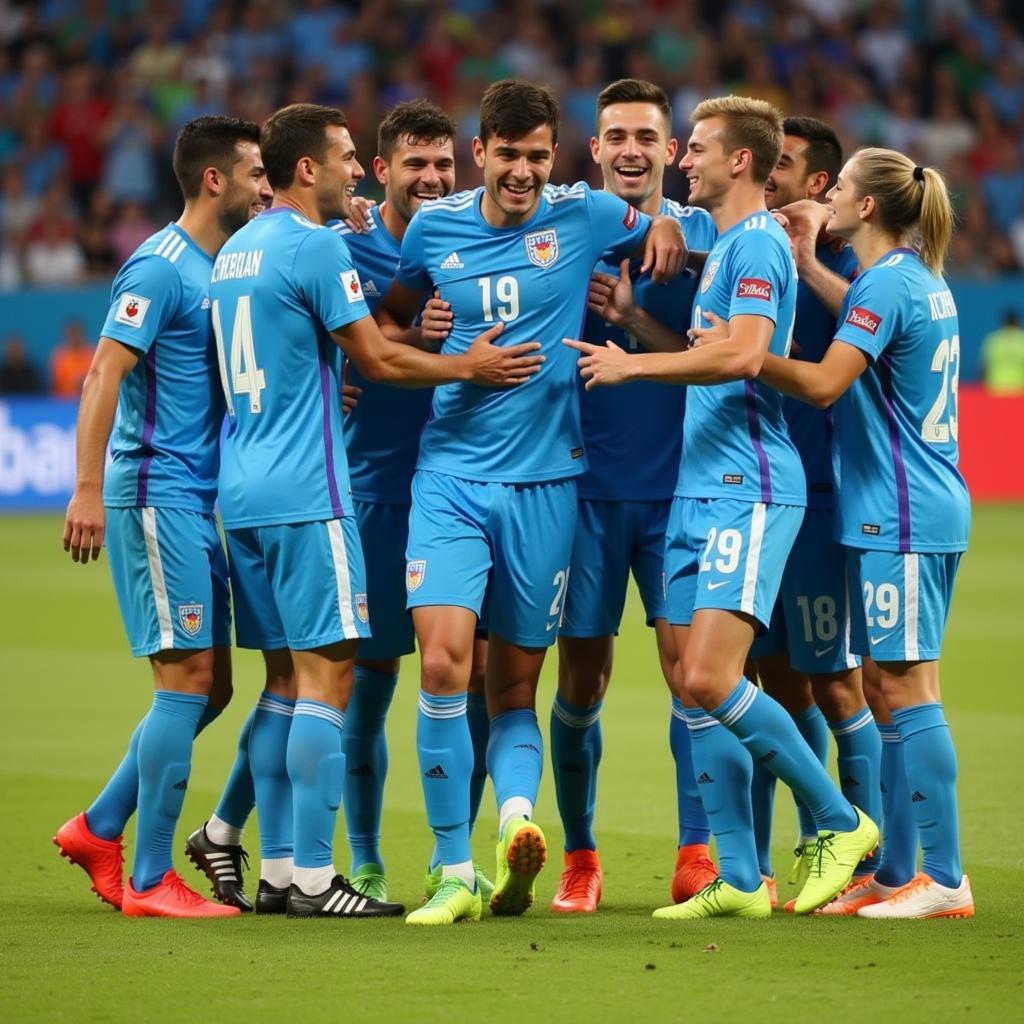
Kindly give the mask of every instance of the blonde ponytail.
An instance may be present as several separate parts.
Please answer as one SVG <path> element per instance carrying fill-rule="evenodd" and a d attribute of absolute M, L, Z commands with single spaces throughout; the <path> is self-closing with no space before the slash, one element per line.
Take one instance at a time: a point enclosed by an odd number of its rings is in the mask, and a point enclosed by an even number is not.
<path fill-rule="evenodd" d="M 951 240 L 954 224 L 954 214 L 947 187 L 942 175 L 933 168 L 925 167 L 923 171 L 923 188 L 919 222 L 922 261 L 938 276 L 942 275 L 945 255 Z"/>

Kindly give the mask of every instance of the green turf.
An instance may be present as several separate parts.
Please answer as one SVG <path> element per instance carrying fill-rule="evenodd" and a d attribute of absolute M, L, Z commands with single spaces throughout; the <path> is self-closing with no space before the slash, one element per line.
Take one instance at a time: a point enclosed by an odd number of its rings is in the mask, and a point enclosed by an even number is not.
<path fill-rule="evenodd" d="M 49 839 L 60 822 L 85 806 L 122 754 L 128 735 L 149 702 L 149 667 L 127 655 L 105 564 L 74 566 L 60 550 L 58 520 L 0 519 L 0 614 L 5 707 L 0 719 L 0 770 L 3 780 L 3 841 L 0 847 L 1 1020 L 95 1021 L 376 1020 L 458 1021 L 651 1019 L 791 1021 L 812 1016 L 831 1022 L 898 1016 L 902 1021 L 1017 1020 L 1024 994 L 1022 932 L 1022 766 L 1024 631 L 1021 627 L 1024 511 L 1018 506 L 978 507 L 972 549 L 963 564 L 947 639 L 943 686 L 960 757 L 964 856 L 980 911 L 973 921 L 890 923 L 777 916 L 769 922 L 660 923 L 648 913 L 666 900 L 674 852 L 674 806 L 667 738 L 667 698 L 635 600 L 631 599 L 606 712 L 598 828 L 606 879 L 601 911 L 585 919 L 559 917 L 546 909 L 558 878 L 558 853 L 538 881 L 538 906 L 522 919 L 486 919 L 478 925 L 420 931 L 398 922 L 293 922 L 252 918 L 223 922 L 124 920 L 89 894 L 84 874 L 60 859 Z M 416 903 L 431 842 L 423 820 L 414 749 L 415 664 L 408 662 L 390 722 L 392 764 L 383 831 L 393 897 Z M 209 813 L 233 752 L 233 738 L 259 687 L 259 664 L 244 653 L 236 662 L 236 702 L 199 742 L 179 840 Z M 778 800 L 776 868 L 784 876 L 794 827 L 789 799 Z M 561 843 L 550 780 L 546 776 L 537 815 L 556 851 Z M 489 793 L 476 841 L 477 857 L 492 865 L 495 817 Z M 548 663 L 539 704 L 549 707 L 555 659 Z M 337 864 L 347 869 L 343 837 Z M 257 848 L 255 826 L 246 841 Z"/>

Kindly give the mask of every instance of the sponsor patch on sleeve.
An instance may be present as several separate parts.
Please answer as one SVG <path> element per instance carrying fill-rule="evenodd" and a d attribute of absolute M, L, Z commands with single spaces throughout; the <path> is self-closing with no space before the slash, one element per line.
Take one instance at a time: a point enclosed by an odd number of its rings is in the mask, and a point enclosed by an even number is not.
<path fill-rule="evenodd" d="M 628 230 L 632 229 L 635 225 L 638 217 L 636 208 L 628 203 L 627 205 L 627 211 L 623 219 L 623 225 Z"/>
<path fill-rule="evenodd" d="M 875 336 L 882 321 L 882 317 L 864 307 L 854 306 L 849 311 L 845 322 L 861 329 Z"/>
<path fill-rule="evenodd" d="M 364 301 L 363 291 L 359 280 L 358 273 L 354 270 L 340 272 L 339 276 L 342 287 L 350 303 L 354 303 Z"/>
<path fill-rule="evenodd" d="M 736 298 L 752 298 L 771 302 L 772 294 L 772 287 L 769 281 L 756 278 L 741 278 L 738 283 Z"/>
<path fill-rule="evenodd" d="M 150 299 L 131 293 L 123 293 L 120 298 L 117 311 L 114 318 L 115 322 L 136 328 L 141 328 L 150 304 Z"/>

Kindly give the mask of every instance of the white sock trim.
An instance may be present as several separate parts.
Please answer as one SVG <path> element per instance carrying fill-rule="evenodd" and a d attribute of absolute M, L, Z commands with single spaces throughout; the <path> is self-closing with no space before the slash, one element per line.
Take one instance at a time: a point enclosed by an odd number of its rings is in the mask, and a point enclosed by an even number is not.
<path fill-rule="evenodd" d="M 499 836 L 503 835 L 505 827 L 511 818 L 519 816 L 529 818 L 533 815 L 533 803 L 525 797 L 516 796 L 506 799 L 502 804 L 499 811 Z"/>
<path fill-rule="evenodd" d="M 287 888 L 293 881 L 294 863 L 292 857 L 283 857 L 281 858 L 265 858 L 261 860 L 260 873 L 261 880 L 278 889 Z"/>
<path fill-rule="evenodd" d="M 218 845 L 240 845 L 244 829 L 235 826 L 212 814 L 205 827 L 207 838 L 212 842 Z"/>
<path fill-rule="evenodd" d="M 442 866 L 442 878 L 456 877 L 465 882 L 471 891 L 475 891 L 475 874 L 472 860 L 455 864 Z"/>
<path fill-rule="evenodd" d="M 336 874 L 333 864 L 320 867 L 306 868 L 295 866 L 292 881 L 306 896 L 317 896 L 328 890 Z"/>

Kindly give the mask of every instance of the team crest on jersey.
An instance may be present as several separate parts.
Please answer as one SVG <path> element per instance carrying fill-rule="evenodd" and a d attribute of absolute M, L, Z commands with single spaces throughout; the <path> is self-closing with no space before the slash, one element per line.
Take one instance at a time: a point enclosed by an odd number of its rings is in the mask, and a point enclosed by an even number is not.
<path fill-rule="evenodd" d="M 203 619 L 203 604 L 184 604 L 178 606 L 178 615 L 179 621 L 183 629 L 191 636 L 196 636 L 202 627 Z"/>
<path fill-rule="evenodd" d="M 531 263 L 543 269 L 550 267 L 556 262 L 559 252 L 556 229 L 550 229 L 530 233 L 525 236 L 525 242 L 528 257 Z"/>
<path fill-rule="evenodd" d="M 356 613 L 360 621 L 364 623 L 368 623 L 368 610 L 367 595 L 364 593 L 356 593 L 354 599 Z"/>
<path fill-rule="evenodd" d="M 406 579 L 406 584 L 407 592 L 411 593 L 418 589 L 422 584 L 425 576 L 426 564 L 426 560 L 412 560 L 407 562 Z"/>
<path fill-rule="evenodd" d="M 150 299 L 130 293 L 123 293 L 120 298 L 117 312 L 114 318 L 115 322 L 135 328 L 141 328 L 150 304 Z"/>
<path fill-rule="evenodd" d="M 711 286 L 713 282 L 720 264 L 720 260 L 714 260 L 708 266 L 701 282 L 700 289 L 702 294 L 707 292 Z"/>

